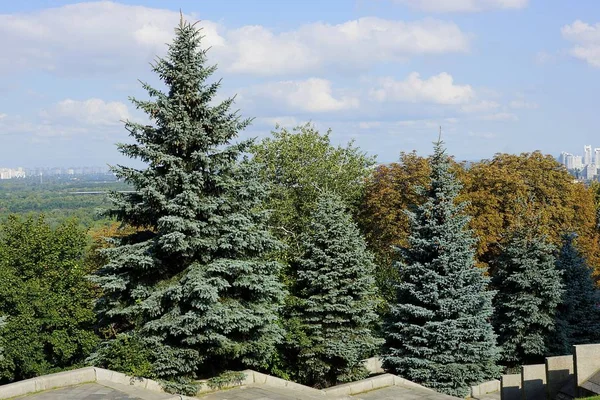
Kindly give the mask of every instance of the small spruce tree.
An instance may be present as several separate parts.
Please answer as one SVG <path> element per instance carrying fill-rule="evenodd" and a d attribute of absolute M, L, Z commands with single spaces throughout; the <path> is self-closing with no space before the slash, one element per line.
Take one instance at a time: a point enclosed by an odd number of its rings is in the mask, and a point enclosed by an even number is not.
<path fill-rule="evenodd" d="M 495 272 L 492 280 L 493 286 L 498 292 L 494 300 L 494 316 L 493 321 L 501 351 L 501 363 L 512 369 L 521 365 L 542 362 L 544 357 L 549 355 L 548 340 L 554 329 L 556 308 L 561 301 L 562 293 L 561 273 L 555 268 L 554 247 L 547 242 L 544 237 L 536 233 L 535 223 L 526 223 L 515 228 L 501 247 L 501 252 L 495 263 Z"/>
<path fill-rule="evenodd" d="M 377 323 L 377 292 L 374 278 L 375 264 L 363 238 L 340 198 L 332 194 L 325 194 L 320 197 L 310 219 L 308 230 L 301 235 L 302 254 L 294 264 L 295 281 L 292 292 L 294 306 L 292 326 L 297 325 L 302 340 L 291 344 L 296 352 L 297 361 L 295 367 L 298 379 L 304 383 L 319 387 L 325 387 L 364 378 L 368 374 L 360 360 L 374 355 L 382 341 L 374 336 L 373 331 Z"/>
<path fill-rule="evenodd" d="M 114 206 L 108 214 L 134 228 L 134 232 L 117 239 L 117 246 L 103 251 L 109 262 L 97 272 L 95 279 L 102 287 L 103 296 L 98 305 L 100 322 L 110 339 L 96 355 L 96 363 L 107 365 L 109 354 L 128 354 L 122 347 L 128 343 L 147 349 L 147 359 L 127 368 L 135 370 L 150 363 L 152 375 L 163 380 L 169 389 L 194 393 L 190 382 L 199 376 L 216 374 L 223 370 L 247 367 L 266 368 L 283 334 L 277 323 L 279 309 L 285 293 L 278 279 L 279 264 L 264 258 L 269 252 L 279 250 L 281 244 L 271 236 L 266 228 L 267 215 L 259 206 L 267 193 L 265 185 L 258 180 L 256 167 L 241 159 L 251 144 L 250 140 L 235 144 L 230 143 L 249 123 L 230 110 L 233 98 L 212 105 L 221 82 L 207 82 L 216 67 L 206 65 L 206 51 L 200 48 L 201 32 L 182 19 L 166 57 L 157 60 L 152 69 L 166 85 L 166 92 L 143 84 L 150 97 L 149 101 L 131 100 L 152 119 L 152 126 L 129 121 L 125 124 L 135 143 L 118 145 L 122 154 L 145 162 L 143 170 L 121 166 L 113 168 L 116 175 L 133 186 L 135 193 L 113 193 Z M 112 351 L 107 348 L 113 344 L 120 347 Z"/>
<path fill-rule="evenodd" d="M 558 307 L 556 315 L 556 324 L 554 336 L 550 343 L 553 354 L 562 355 L 571 354 L 573 345 L 594 343 L 600 339 L 600 310 L 598 306 L 600 302 L 599 294 L 592 277 L 592 270 L 589 266 L 576 247 L 576 233 L 567 233 L 562 236 L 562 247 L 556 260 L 556 268 L 562 272 L 562 280 L 564 291 L 561 303 Z"/>
<path fill-rule="evenodd" d="M 392 304 L 385 329 L 386 344 L 383 357 L 384 367 L 391 372 L 439 391 L 456 396 L 466 396 L 470 385 L 495 377 L 500 373 L 495 363 L 498 355 L 493 330 L 489 320 L 492 314 L 492 302 L 493 292 L 487 290 L 488 280 L 483 269 L 476 267 L 474 256 L 475 239 L 467 227 L 469 217 L 463 214 L 465 203 L 455 204 L 461 186 L 450 170 L 450 158 L 446 155 L 442 141 L 437 141 L 431 161 L 431 186 L 426 190 L 422 190 L 426 200 L 413 211 L 408 212 L 411 228 L 408 247 L 399 249 L 400 258 L 395 265 L 399 270 L 396 303 Z"/>

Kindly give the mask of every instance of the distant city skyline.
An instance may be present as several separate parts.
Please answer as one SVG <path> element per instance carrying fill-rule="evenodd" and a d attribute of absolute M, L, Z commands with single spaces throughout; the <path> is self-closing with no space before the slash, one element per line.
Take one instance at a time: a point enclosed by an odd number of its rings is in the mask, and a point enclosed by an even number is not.
<path fill-rule="evenodd" d="M 130 140 L 120 120 L 148 121 L 128 100 L 128 96 L 147 99 L 137 79 L 158 85 L 148 63 L 157 55 L 163 55 L 182 11 L 188 20 L 201 20 L 210 64 L 219 64 L 214 79 L 224 78 L 217 100 L 237 94 L 236 105 L 243 117 L 256 117 L 239 139 L 267 136 L 276 123 L 288 127 L 311 121 L 323 132 L 331 127 L 334 145 L 351 141 L 383 163 L 397 160 L 401 151 L 429 155 L 440 125 L 449 153 L 464 161 L 491 158 L 496 153 L 516 153 L 536 151 L 557 155 L 575 143 L 592 143 L 598 132 L 596 96 L 600 89 L 600 3 L 593 0 L 565 1 L 364 0 L 298 1 L 236 0 L 203 2 L 181 0 L 176 3 L 145 0 L 83 2 L 34 0 L 26 2 L 0 2 L 0 44 L 4 52 L 0 64 L 0 161 L 6 165 L 99 165 L 132 162 L 120 156 L 114 143 Z"/>
<path fill-rule="evenodd" d="M 34 168 L 16 167 L 12 168 L 8 167 L 0 167 L 0 180 L 30 177 L 40 176 L 77 175 L 108 174 L 110 171 L 108 167 L 96 166 L 79 166 L 61 167 L 55 166 L 53 167 L 32 167 Z"/>
<path fill-rule="evenodd" d="M 563 151 L 558 158 L 558 161 L 566 167 L 569 171 L 574 172 L 578 177 L 582 177 L 586 179 L 592 179 L 597 178 L 600 167 L 600 147 L 594 148 L 590 145 L 583 145 L 583 155 L 575 154 Z"/>

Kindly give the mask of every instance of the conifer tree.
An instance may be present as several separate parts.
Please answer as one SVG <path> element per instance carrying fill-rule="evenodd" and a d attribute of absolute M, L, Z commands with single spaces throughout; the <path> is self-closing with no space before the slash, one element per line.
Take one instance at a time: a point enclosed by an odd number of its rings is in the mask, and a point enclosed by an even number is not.
<path fill-rule="evenodd" d="M 537 234 L 534 223 L 525 223 L 514 229 L 505 243 L 501 245 L 501 252 L 495 264 L 495 273 L 492 279 L 493 286 L 498 292 L 494 300 L 494 315 L 493 322 L 498 338 L 498 343 L 501 348 L 501 363 L 510 368 L 514 368 L 520 365 L 543 362 L 543 357 L 548 355 L 548 339 L 553 332 L 556 308 L 562 297 L 562 286 L 560 272 L 555 268 L 554 247 L 547 242 L 544 236 Z"/>
<path fill-rule="evenodd" d="M 450 170 L 450 161 L 440 140 L 434 145 L 434 153 L 431 159 L 431 186 L 422 192 L 426 201 L 408 214 L 411 228 L 407 247 L 399 249 L 399 258 L 396 264 L 399 274 L 396 303 L 392 304 L 385 330 L 386 343 L 383 358 L 385 368 L 391 372 L 439 391 L 456 396 L 465 396 L 470 385 L 495 377 L 500 373 L 496 363 L 498 353 L 495 343 L 495 337 L 489 319 L 492 314 L 492 302 L 493 292 L 487 290 L 488 281 L 483 270 L 475 266 L 474 251 L 475 242 L 472 232 L 467 229 L 469 218 L 463 214 L 465 203 L 455 204 L 461 186 Z"/>
<path fill-rule="evenodd" d="M 382 341 L 374 336 L 373 331 L 377 322 L 377 293 L 374 276 L 375 264 L 363 238 L 340 197 L 332 194 L 324 194 L 320 198 L 310 219 L 309 229 L 300 236 L 302 254 L 295 263 L 295 282 L 292 293 L 296 305 L 292 314 L 298 325 L 302 341 L 294 343 L 297 359 L 295 366 L 297 377 L 303 383 L 319 387 L 325 387 L 364 378 L 367 374 L 360 360 L 374 355 Z"/>
<path fill-rule="evenodd" d="M 250 123 L 230 110 L 234 99 L 212 105 L 221 83 L 207 81 L 217 67 L 207 65 L 206 50 L 200 49 L 201 32 L 182 18 L 166 57 L 157 59 L 152 68 L 166 86 L 166 92 L 142 83 L 151 98 L 146 101 L 132 99 L 133 103 L 151 118 L 152 126 L 128 121 L 126 127 L 135 143 L 119 145 L 120 153 L 145 163 L 146 167 L 141 169 L 119 166 L 114 168 L 115 175 L 134 186 L 135 193 L 114 193 L 110 214 L 136 231 L 119 239 L 116 247 L 103 250 L 110 261 L 97 273 L 96 279 L 105 294 L 97 306 L 103 328 L 112 334 L 111 338 L 96 355 L 96 363 L 107 363 L 106 354 L 128 354 L 124 351 L 113 352 L 106 350 L 113 344 L 133 343 L 148 350 L 152 374 L 166 382 L 167 388 L 194 393 L 190 381 L 204 374 L 212 375 L 226 369 L 266 367 L 282 334 L 277 322 L 278 311 L 285 293 L 278 279 L 279 264 L 265 259 L 267 253 L 279 249 L 280 243 L 271 237 L 265 225 L 268 216 L 258 207 L 266 194 L 266 188 L 257 178 L 256 167 L 242 158 L 252 142 L 248 141 L 232 144 L 233 138 Z"/>
<path fill-rule="evenodd" d="M 587 265 L 586 261 L 575 246 L 576 234 L 568 233 L 562 236 L 563 244 L 556 261 L 556 268 L 562 272 L 562 281 L 564 288 L 562 300 L 557 309 L 555 333 L 553 339 L 549 342 L 553 353 L 559 355 L 572 354 L 572 345 L 595 343 L 600 339 L 600 310 L 597 306 L 600 302 L 599 294 L 592 277 L 592 269 Z"/>

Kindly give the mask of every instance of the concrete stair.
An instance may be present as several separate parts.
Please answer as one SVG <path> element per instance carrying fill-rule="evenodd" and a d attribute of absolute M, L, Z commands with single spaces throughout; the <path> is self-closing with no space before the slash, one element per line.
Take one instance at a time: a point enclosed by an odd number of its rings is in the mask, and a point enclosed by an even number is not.
<path fill-rule="evenodd" d="M 600 344 L 573 346 L 573 354 L 563 356 L 547 357 L 544 364 L 522 366 L 520 374 L 503 375 L 501 379 L 501 400 L 570 400 L 574 398 L 600 394 Z"/>

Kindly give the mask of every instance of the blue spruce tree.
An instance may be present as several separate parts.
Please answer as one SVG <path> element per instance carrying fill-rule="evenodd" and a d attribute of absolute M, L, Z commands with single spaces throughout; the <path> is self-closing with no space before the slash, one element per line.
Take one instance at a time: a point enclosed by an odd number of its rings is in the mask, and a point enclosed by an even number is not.
<path fill-rule="evenodd" d="M 374 336 L 373 331 L 377 324 L 377 292 L 374 278 L 375 264 L 363 238 L 340 198 L 329 193 L 321 196 L 311 217 L 308 230 L 299 237 L 303 252 L 294 264 L 295 281 L 292 288 L 295 306 L 291 312 L 293 321 L 290 325 L 297 325 L 301 340 L 293 343 L 296 361 L 293 366 L 298 379 L 304 383 L 319 387 L 325 387 L 364 378 L 367 373 L 360 360 L 375 355 L 382 341 Z"/>
<path fill-rule="evenodd" d="M 600 302 L 600 295 L 592 277 L 592 270 L 576 248 L 576 234 L 569 233 L 562 236 L 562 246 L 556 261 L 556 268 L 562 272 L 562 281 L 564 288 L 562 300 L 557 309 L 555 331 L 554 338 L 549 342 L 553 353 L 559 355 L 572 354 L 572 345 L 594 343 L 600 341 L 600 310 L 598 306 Z"/>
<path fill-rule="evenodd" d="M 495 365 L 498 355 L 493 330 L 489 320 L 492 314 L 492 302 L 493 292 L 487 290 L 488 280 L 485 276 L 485 271 L 475 266 L 474 251 L 475 240 L 471 231 L 467 229 L 469 218 L 463 214 L 465 203 L 455 204 L 461 186 L 450 171 L 450 158 L 446 155 L 442 141 L 437 141 L 431 161 L 431 186 L 423 192 L 427 201 L 408 214 L 411 226 L 408 248 L 399 249 L 399 259 L 396 263 L 399 273 L 396 304 L 392 304 L 385 329 L 386 344 L 383 358 L 384 366 L 388 371 L 447 394 L 464 397 L 470 385 L 495 377 L 499 374 L 499 368 Z"/>
<path fill-rule="evenodd" d="M 233 98 L 212 106 L 221 82 L 207 82 L 217 67 L 206 65 L 206 51 L 200 48 L 201 36 L 199 30 L 182 19 L 166 57 L 157 60 L 152 69 L 166 85 L 166 92 L 142 83 L 151 98 L 147 101 L 132 99 L 133 103 L 151 118 L 153 125 L 144 125 L 128 121 L 126 127 L 135 143 L 119 145 L 120 153 L 145 162 L 146 168 L 138 169 L 121 166 L 114 168 L 116 175 L 132 185 L 135 193 L 113 193 L 114 206 L 108 213 L 123 223 L 137 228 L 138 232 L 120 239 L 116 247 L 106 250 L 109 261 L 94 277 L 104 292 L 98 306 L 100 321 L 110 338 L 93 358 L 101 364 L 112 363 L 111 354 L 128 354 L 127 349 L 111 349 L 128 343 L 147 350 L 147 360 L 140 361 L 149 375 L 163 380 L 168 388 L 193 393 L 192 380 L 203 375 L 213 375 L 223 370 L 246 367 L 263 368 L 267 366 L 282 335 L 277 319 L 279 309 L 285 293 L 278 279 L 279 264 L 264 258 L 268 253 L 280 248 L 280 243 L 271 236 L 265 226 L 268 216 L 258 207 L 267 193 L 254 167 L 243 158 L 251 143 L 247 141 L 235 144 L 230 143 L 249 123 L 230 110 Z"/>
<path fill-rule="evenodd" d="M 555 268 L 554 247 L 545 241 L 545 237 L 536 233 L 535 223 L 530 221 L 515 228 L 501 247 L 501 253 L 496 261 L 492 283 L 498 293 L 494 299 L 494 313 L 493 322 L 501 349 L 501 362 L 511 370 L 523 364 L 532 364 L 543 362 L 544 357 L 549 355 L 548 340 L 554 330 L 556 309 L 562 298 L 562 286 L 560 272 Z"/>

